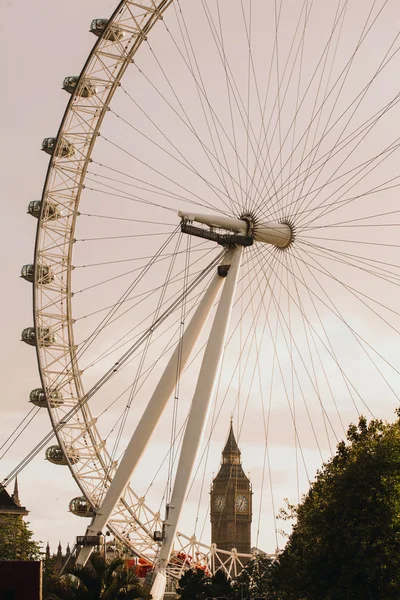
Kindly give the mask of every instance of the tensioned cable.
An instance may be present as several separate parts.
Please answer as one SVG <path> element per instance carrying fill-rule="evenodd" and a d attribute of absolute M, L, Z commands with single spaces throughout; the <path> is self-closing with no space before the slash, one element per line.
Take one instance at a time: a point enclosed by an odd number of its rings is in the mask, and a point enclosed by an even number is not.
<path fill-rule="evenodd" d="M 316 336 L 319 340 L 334 362 L 339 370 L 343 375 L 346 379 L 351 387 L 354 391 L 361 402 L 365 407 L 374 419 L 374 415 L 353 383 L 352 382 L 330 349 L 325 343 L 307 316 L 305 315 L 306 321 L 307 320 L 309 325 L 314 332 Z M 335 314 L 333 310 L 325 303 L 307 286 L 311 293 L 329 309 L 334 314 Z M 294 303 L 300 311 L 301 310 L 296 301 L 293 297 L 289 290 L 286 290 L 290 296 Z M 302 285 L 304 285 L 302 281 L 297 277 L 295 273 L 292 273 L 292 276 L 298 280 Z M 300 351 L 298 350 L 300 359 L 302 360 L 302 356 Z M 284 315 L 282 315 L 283 320 L 285 321 Z M 346 320 L 342 322 L 346 325 Z M 284 285 L 283 281 L 281 285 Z M 295 346 L 296 344 L 294 340 Z"/>
<path fill-rule="evenodd" d="M 78 358 L 85 352 L 86 352 L 91 345 L 98 336 L 103 328 L 112 318 L 118 310 L 121 302 L 128 297 L 132 291 L 139 283 L 152 266 L 157 258 L 166 248 L 178 230 L 178 226 L 175 231 L 167 238 L 157 251 L 148 264 L 144 266 L 142 271 L 127 288 L 117 302 L 88 337 L 80 346 L 65 368 L 66 370 L 76 367 Z M 59 381 L 60 375 L 57 378 L 56 382 Z"/>
<path fill-rule="evenodd" d="M 144 347 L 141 353 L 140 359 L 133 382 L 130 388 L 128 400 L 123 415 L 117 435 L 110 458 L 108 470 L 106 468 L 106 474 L 112 467 L 124 430 L 132 403 L 136 393 L 138 382 L 142 372 L 152 338 L 153 332 L 151 332 L 144 343 Z M 161 288 L 161 292 L 157 304 L 153 319 L 157 320 L 165 297 L 166 290 L 172 274 L 176 259 L 176 255 L 179 249 L 183 234 L 181 233 L 176 242 L 175 248 L 167 271 L 164 284 Z"/>
<path fill-rule="evenodd" d="M 4 448 L 14 435 L 16 436 L 9 445 L 0 456 L 0 461 L 4 457 L 13 446 L 25 430 L 35 417 L 40 411 L 40 407 L 32 407 L 31 409 L 24 417 L 13 431 L 3 443 L 0 447 L 0 452 Z M 18 435 L 16 435 L 19 429 L 20 429 Z M 28 421 L 25 423 L 26 419 Z"/>
<path fill-rule="evenodd" d="M 319 168 L 319 164 L 325 161 L 329 155 L 331 160 L 340 152 L 354 141 L 369 127 L 373 126 L 383 116 L 392 108 L 400 102 L 400 93 L 397 93 L 391 101 L 387 103 L 384 107 L 375 113 L 341 141 L 335 151 L 336 152 L 328 151 L 314 162 L 314 170 L 305 169 L 300 174 L 301 176 L 305 175 L 308 170 L 308 175 L 312 174 Z M 291 206 L 301 198 L 297 198 L 296 200 L 286 203 L 286 207 Z M 349 171 L 335 178 L 339 179 L 355 169 L 350 169 Z M 289 177 L 284 181 L 283 186 L 291 182 Z M 295 191 L 294 187 L 285 192 L 288 194 Z M 301 215 L 311 211 L 309 209 L 303 209 Z M 270 205 L 271 210 L 279 201 L 276 201 Z M 315 189 L 314 191 L 318 190 L 324 186 L 324 184 Z M 297 181 L 297 186 L 305 180 Z M 303 160 L 306 160 L 309 155 L 308 153 Z M 293 212 L 292 217 L 298 213 Z M 301 197 L 307 197 L 306 193 Z M 274 216 L 275 212 L 271 214 Z M 361 165 L 365 164 L 364 161 Z M 331 131 L 329 130 L 327 134 Z"/>
<path fill-rule="evenodd" d="M 195 82 L 197 96 L 201 105 L 203 114 L 216 157 L 218 157 L 218 152 L 216 145 L 207 116 L 205 106 L 210 106 L 205 86 L 193 47 L 181 6 L 179 0 L 173 3 L 173 6 L 188 61 L 186 64 Z M 222 169 L 221 162 L 218 158 L 218 162 L 225 189 L 230 198 L 231 208 L 234 215 L 236 211 L 233 200 L 229 194 L 224 172 L 225 170 L 230 178 L 233 191 L 236 197 L 237 204 L 239 207 L 238 195 L 236 189 L 235 182 L 227 161 L 226 154 L 223 147 L 213 113 L 210 111 L 213 124 L 215 130 L 226 168 Z M 194 71 L 192 60 L 190 56 L 189 47 L 192 53 L 194 63 L 197 69 L 205 100 L 203 100 Z M 182 57 L 182 53 L 178 47 L 175 36 L 171 35 L 169 29 L 164 21 L 163 23 L 175 46 Z M 185 30 L 188 42 L 186 42 L 183 30 Z M 179 14 L 183 24 L 183 28 L 179 18 Z M 239 186 L 241 187 L 240 177 L 239 180 Z"/>
<path fill-rule="evenodd" d="M 323 137 L 326 137 L 328 134 L 350 109 L 357 101 L 363 93 L 365 94 L 371 83 L 372 79 L 359 93 L 353 100 L 349 105 L 341 114 L 327 131 Z M 345 72 L 347 66 L 351 60 L 351 56 L 350 58 L 336 80 L 330 91 L 326 97 L 324 103 L 325 103 L 339 82 Z M 372 26 L 370 25 L 369 29 L 357 47 L 357 50 L 364 41 Z M 303 138 L 306 133 L 304 132 L 303 136 L 299 140 L 292 152 L 295 152 L 301 142 Z M 376 77 L 383 68 L 383 67 L 387 65 L 393 57 L 393 55 L 388 62 L 375 73 L 374 78 Z M 314 120 L 325 105 L 324 104 L 320 106 L 317 112 L 314 116 Z M 288 159 L 283 166 L 285 167 L 290 158 L 290 155 Z M 311 122 L 308 127 L 312 126 L 312 122 Z M 309 152 L 308 154 L 305 158 L 309 157 Z M 312 152 L 313 148 L 309 151 Z M 270 192 L 268 190 L 268 195 Z M 374 21 L 375 22 L 377 16 Z"/>
<path fill-rule="evenodd" d="M 318 144 L 316 144 L 317 135 L 320 125 L 323 113 L 322 109 L 319 114 L 314 133 L 313 139 L 310 146 L 315 149 L 314 153 L 309 156 L 306 175 L 303 181 L 303 185 L 300 189 L 300 197 L 303 192 L 304 187 L 308 178 L 308 174 L 322 142 L 322 138 Z M 333 69 L 341 37 L 347 10 L 348 2 L 346 2 L 344 11 L 341 20 L 341 24 L 338 33 L 330 68 L 327 79 L 323 96 L 323 104 L 327 95 L 331 79 Z M 349 72 L 350 68 L 343 80 L 338 92 L 329 116 L 326 122 L 322 135 L 324 134 L 328 126 Z M 326 54 L 324 66 L 322 70 L 317 93 L 313 107 L 312 117 L 317 106 L 318 97 L 322 86 L 322 83 L 329 54 L 329 48 Z M 300 161 L 300 166 L 303 162 L 304 156 L 307 147 L 309 136 L 311 132 L 311 127 L 307 133 Z M 289 168 L 289 175 L 291 172 L 292 156 Z M 340 2 L 338 2 L 337 11 L 339 10 Z M 332 39 L 328 41 L 330 46 Z M 294 186 L 297 187 L 297 180 Z M 338 13 L 336 11 L 335 20 Z M 294 194 L 293 192 L 292 201 L 294 198 Z"/>
<path fill-rule="evenodd" d="M 287 131 L 286 135 L 281 145 L 286 143 L 288 137 L 296 121 L 298 112 L 299 112 L 304 102 L 312 83 L 315 78 L 324 55 L 328 44 L 327 42 L 310 79 L 307 86 L 300 103 L 297 108 L 296 112 Z M 312 119 L 305 131 L 294 148 L 286 161 L 281 168 L 285 168 L 289 162 L 292 154 L 296 151 L 299 145 L 313 121 Z M 271 187 L 267 190 L 264 185 L 257 200 L 260 200 L 263 195 L 272 198 L 277 195 L 276 191 L 271 197 Z M 334 25 L 330 36 L 332 36 L 340 19 L 340 14 L 338 19 Z M 280 175 L 280 170 L 273 180 L 273 186 L 277 181 L 277 180 Z M 278 158 L 277 156 L 271 166 L 271 171 L 274 167 Z M 276 125 L 273 132 L 273 136 L 276 129 Z M 277 188 L 279 193 L 281 188 Z M 286 98 L 288 87 L 287 89 L 285 95 Z M 261 208 L 257 205 L 257 209 Z M 317 112 L 314 118 L 316 118 Z M 263 167 L 265 169 L 265 163 Z M 319 110 L 321 110 L 321 106 Z"/>
<path fill-rule="evenodd" d="M 100 379 L 84 396 L 76 406 L 63 416 L 61 422 L 55 423 L 54 427 L 26 456 L 9 474 L 0 484 L 0 489 L 2 489 L 11 482 L 47 444 L 55 434 L 59 432 L 68 422 L 90 399 L 97 391 L 106 384 L 124 364 L 136 350 L 156 328 L 158 328 L 183 300 L 183 297 L 174 301 L 168 309 L 162 313 L 158 319 L 123 355 Z M 200 284 L 203 280 L 219 261 L 219 256 L 203 271 L 196 281 L 189 285 L 183 296 L 187 295 L 196 287 Z"/>
<path fill-rule="evenodd" d="M 137 181 L 147 185 L 150 189 L 129 183 L 88 170 L 88 174 L 93 176 L 112 181 L 122 184 L 128 187 L 132 187 L 147 192 L 164 197 L 172 198 L 174 201 L 179 200 L 183 202 L 194 204 L 208 209 L 208 205 L 198 201 L 203 199 L 188 190 L 197 200 L 190 198 L 190 199 L 145 180 L 138 178 L 133 175 L 95 161 L 94 159 L 91 164 L 96 165 L 102 168 L 123 176 L 130 180 Z M 175 209 L 161 205 L 159 207 L 175 212 Z M 221 210 L 214 206 L 214 210 L 221 212 Z"/>
<path fill-rule="evenodd" d="M 102 359 L 118 350 L 142 334 L 142 329 L 123 343 L 120 342 L 138 328 L 135 324 L 133 327 L 106 349 L 87 366 L 86 365 L 85 370 L 94 365 Z M 108 322 L 103 329 L 114 323 L 138 306 L 147 299 L 149 294 L 159 290 L 164 286 L 160 286 L 146 291 L 135 296 L 137 302 L 128 308 L 122 313 Z M 171 280 L 172 283 L 178 283 L 183 280 L 183 277 L 174 276 Z M 179 297 L 180 291 L 178 290 L 167 300 L 170 301 L 175 297 Z M 153 310 L 152 312 L 144 317 L 143 322 L 147 320 L 155 314 Z M 192 274 L 195 279 L 203 271 L 201 270 Z M 222 253 L 220 253 L 218 258 L 222 258 Z M 193 264 L 197 263 L 199 259 L 193 262 Z M 206 257 L 211 251 L 206 253 Z"/>
<path fill-rule="evenodd" d="M 312 125 L 313 121 L 317 116 L 322 109 L 325 103 L 333 91 L 345 72 L 349 64 L 351 64 L 354 55 L 362 44 L 370 31 L 378 16 L 377 15 L 365 34 L 364 37 L 360 38 L 355 51 L 353 53 L 338 77 L 335 82 L 330 91 L 327 95 L 324 102 L 320 107 L 308 126 L 306 130 Z M 334 126 L 350 108 L 363 93 L 366 93 L 372 80 L 371 80 L 358 95 L 346 109 L 333 125 Z M 305 134 L 305 132 L 297 144 L 293 151 L 294 152 L 297 148 L 302 140 Z M 380 72 L 377 71 L 374 77 Z M 331 127 L 326 134 L 333 128 Z M 365 30 L 366 23 L 363 30 Z M 304 101 L 305 96 L 304 94 L 303 99 Z M 368 22 L 369 16 L 366 22 Z M 374 0 L 375 5 L 376 0 Z M 306 92 L 308 92 L 308 87 Z M 385 2 L 386 5 L 387 0 Z M 337 22 L 335 26 L 336 28 Z"/>
<path fill-rule="evenodd" d="M 294 339 L 292 331 L 288 328 L 288 324 L 280 305 L 274 295 L 273 296 L 278 319 L 281 325 L 281 330 L 285 340 L 286 347 L 289 348 L 286 337 L 285 328 L 292 340 L 293 340 L 293 344 L 298 354 L 301 363 L 317 398 L 318 398 L 318 393 L 313 378 L 312 378 L 305 362 L 304 357 L 295 339 Z M 298 305 L 290 292 L 286 287 L 282 279 L 278 275 L 276 271 L 275 273 L 286 292 L 294 302 L 300 312 L 302 312 L 302 308 Z M 328 415 L 324 406 L 322 404 L 322 407 L 333 434 L 337 439 L 336 433 L 331 423 Z M 285 266 L 282 260 L 279 260 L 279 251 L 276 250 L 277 259 L 280 265 Z M 311 326 L 309 318 L 303 313 L 304 317 Z M 264 269 L 264 265 L 262 263 L 260 268 Z M 278 359 L 278 367 L 280 364 L 279 357 Z M 282 323 L 286 324 L 284 329 Z M 299 378 L 298 383 L 301 390 Z M 290 402 L 289 405 L 289 410 L 291 410 Z M 295 374 L 297 371 L 294 366 Z M 283 382 L 284 388 L 286 384 Z M 287 264 L 285 269 L 288 269 Z M 322 342 L 320 336 L 318 336 L 321 341 Z M 313 329 L 315 331 L 314 326 Z M 305 400 L 304 395 L 303 398 Z"/>
<path fill-rule="evenodd" d="M 385 61 L 399 34 L 398 34 L 390 46 L 378 67 L 374 75 L 363 91 L 347 121 L 339 135 L 332 149 L 333 150 L 342 137 L 358 108 L 378 75 L 385 65 Z M 332 108 L 321 139 L 322 140 L 337 103 L 340 94 L 343 88 L 350 71 L 355 55 L 355 53 L 351 59 L 347 72 L 342 82 L 335 102 Z M 311 186 L 317 181 L 326 164 L 326 162 L 321 167 L 314 179 L 314 180 Z M 361 39 L 367 25 L 365 23 L 360 39 Z M 397 50 L 387 62 L 393 58 L 398 50 Z M 340 164 L 334 173 L 342 166 Z M 312 200 L 308 201 L 310 205 Z M 357 45 L 356 52 L 357 51 L 358 47 Z"/>
<path fill-rule="evenodd" d="M 400 331 L 369 305 L 366 301 L 359 297 L 359 295 L 363 296 L 371 301 L 376 303 L 386 309 L 391 311 L 391 309 L 367 295 L 344 283 L 322 266 L 321 263 L 311 256 L 312 260 L 318 265 L 311 264 L 299 257 L 299 258 L 306 266 L 310 273 L 312 273 L 311 269 L 315 270 L 331 278 L 332 280 L 341 285 L 362 304 L 366 307 L 378 318 L 395 332 L 400 334 Z M 393 369 L 400 374 L 383 356 L 379 353 L 362 337 L 350 327 L 350 330 L 366 344 L 383 360 Z M 395 395 L 397 399 L 399 398 L 385 378 L 384 378 L 391 390 Z M 340 319 L 344 321 L 344 319 L 335 305 L 335 309 L 340 316 Z M 319 286 L 326 296 L 329 298 L 320 283 Z M 314 280 L 316 280 L 315 275 L 312 275 Z M 310 256 L 308 252 L 304 252 Z"/>
<path fill-rule="evenodd" d="M 136 127 L 120 115 L 111 109 L 109 111 L 128 126 L 141 135 L 168 156 L 177 162 L 178 164 L 187 169 L 192 173 L 199 177 L 214 194 L 217 188 L 202 176 L 196 168 L 192 165 L 184 154 L 177 147 L 171 140 L 158 126 L 155 122 L 132 97 L 123 87 L 125 93 L 144 115 L 167 141 L 171 144 L 173 148 L 184 161 L 180 160 L 170 152 L 153 140 L 141 130 Z M 225 186 L 225 195 L 230 198 L 227 188 Z M 206 203 L 210 208 L 214 209 L 214 205 L 207 202 Z M 218 196 L 223 203 L 224 202 L 218 194 Z M 224 181 L 220 182 L 224 185 Z"/>
<path fill-rule="evenodd" d="M 349 325 L 341 314 L 336 306 L 334 306 L 334 310 L 315 294 L 319 301 L 329 308 L 333 314 L 341 320 L 346 326 L 362 350 L 393 394 L 398 401 L 399 397 L 389 382 L 371 356 L 367 351 L 365 347 L 366 346 L 373 352 L 388 366 L 400 375 L 400 371 L 393 366 L 387 359 L 370 344 L 357 332 L 351 327 Z M 303 262 L 315 281 L 316 279 L 311 270 L 314 266 L 309 264 L 303 259 L 298 259 Z M 319 286 L 329 302 L 332 303 L 332 301 L 326 293 L 326 292 L 319 283 Z M 343 283 L 332 276 L 331 277 L 338 283 Z M 369 306 L 364 303 L 370 310 L 372 310 Z"/>
<path fill-rule="evenodd" d="M 310 334 L 313 340 L 315 350 L 317 354 L 322 371 L 324 375 L 325 381 L 328 387 L 332 401 L 336 411 L 337 416 L 342 428 L 343 433 L 346 433 L 345 427 L 342 418 L 340 414 L 330 381 L 327 375 L 326 370 L 314 337 L 313 333 L 309 327 Z M 336 357 L 333 347 L 319 313 L 316 307 L 315 302 L 311 294 L 307 292 L 322 329 L 326 337 L 328 344 Z M 344 383 L 352 400 L 357 413 L 360 414 L 353 399 L 351 390 L 346 380 L 342 377 Z M 294 280 L 294 284 L 299 302 L 302 304 L 299 289 L 298 291 L 297 281 Z M 291 271 L 295 270 L 294 269 L 291 255 L 289 255 L 287 259 L 290 264 Z M 300 269 L 299 271 L 304 281 L 304 277 Z M 289 290 L 289 283 L 287 280 L 287 287 Z M 289 269 L 286 270 L 289 276 Z M 304 308 L 301 309 L 305 312 Z"/>

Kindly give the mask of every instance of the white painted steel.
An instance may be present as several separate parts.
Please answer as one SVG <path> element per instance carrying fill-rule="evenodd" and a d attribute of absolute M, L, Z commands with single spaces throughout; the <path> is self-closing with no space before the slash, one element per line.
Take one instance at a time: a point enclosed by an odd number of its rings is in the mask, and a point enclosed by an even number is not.
<path fill-rule="evenodd" d="M 191 476 L 196 458 L 203 435 L 221 364 L 240 268 L 243 247 L 239 246 L 228 252 L 232 253 L 231 265 L 221 295 L 203 358 L 183 440 L 176 476 L 165 522 L 165 538 L 161 547 L 157 566 L 161 573 L 165 572 L 172 551 L 181 512 L 185 501 Z M 156 579 L 157 587 L 153 586 L 151 591 L 153 600 L 162 600 L 165 588 L 161 585 L 163 577 Z"/>
<path fill-rule="evenodd" d="M 71 300 L 73 296 L 71 278 L 76 221 L 79 214 L 80 198 L 92 152 L 105 116 L 127 68 L 133 61 L 133 57 L 174 0 L 121 0 L 109 21 L 109 28 L 116 27 L 125 34 L 123 41 L 112 42 L 106 35 L 107 31 L 96 42 L 81 72 L 75 94 L 71 96 L 60 125 L 57 140 L 64 139 L 75 146 L 76 154 L 72 157 L 51 156 L 41 201 L 41 212 L 38 222 L 35 251 L 35 265 L 46 263 L 54 274 L 52 285 L 42 286 L 36 276 L 33 286 L 35 327 L 49 327 L 57 337 L 57 344 L 49 348 L 43 346 L 36 348 L 42 387 L 47 392 L 55 388 L 63 394 L 63 405 L 49 405 L 48 409 L 58 443 L 67 455 L 66 449 L 72 447 L 79 454 L 80 462 L 68 466 L 83 495 L 96 510 L 100 506 L 104 491 L 111 483 L 116 467 L 98 430 L 88 404 L 80 403 L 85 396 L 74 337 L 74 319 Z M 127 485 L 106 526 L 123 543 L 139 555 L 154 561 L 158 551 L 158 545 L 152 538 L 152 531 L 161 529 L 162 521 L 159 512 L 152 510 L 131 487 Z M 200 564 L 214 571 L 219 568 L 230 574 L 233 563 L 240 565 L 248 556 L 225 551 L 219 551 L 182 533 L 177 533 L 175 551 L 186 555 L 201 556 Z M 98 93 L 86 99 L 78 93 L 89 79 L 97 87 Z M 168 576 L 179 577 L 188 564 L 175 562 L 168 565 Z M 60 216 L 53 220 L 50 207 L 57 207 Z M 62 425 L 65 416 L 73 409 L 79 410 Z"/>
<path fill-rule="evenodd" d="M 232 218 L 222 215 L 218 215 L 191 213 L 181 211 L 177 214 L 185 221 L 201 223 L 210 227 L 220 228 L 245 235 L 252 235 L 255 241 L 276 246 L 280 248 L 285 248 L 291 242 L 293 233 L 290 227 L 287 223 L 271 222 L 257 222 L 253 224 L 245 220 Z"/>
<path fill-rule="evenodd" d="M 255 241 L 274 245 L 279 248 L 284 248 L 290 244 L 293 234 L 289 225 L 285 223 L 257 223 L 254 228 L 253 235 Z"/>
<path fill-rule="evenodd" d="M 186 221 L 194 221 L 213 227 L 220 228 L 239 233 L 246 234 L 248 227 L 248 223 L 243 220 L 227 217 L 223 215 L 199 214 L 188 213 L 183 211 L 179 211 L 178 216 Z"/>
<path fill-rule="evenodd" d="M 103 530 L 130 480 L 140 459 L 163 412 L 168 401 L 171 396 L 190 357 L 193 349 L 202 331 L 224 279 L 216 273 L 210 284 L 169 361 L 128 445 L 105 496 L 91 524 L 87 530 L 86 535 L 96 535 Z M 84 565 L 89 557 L 93 547 L 82 547 L 77 560 L 77 565 Z M 229 251 L 224 257 L 222 264 L 229 264 Z"/>

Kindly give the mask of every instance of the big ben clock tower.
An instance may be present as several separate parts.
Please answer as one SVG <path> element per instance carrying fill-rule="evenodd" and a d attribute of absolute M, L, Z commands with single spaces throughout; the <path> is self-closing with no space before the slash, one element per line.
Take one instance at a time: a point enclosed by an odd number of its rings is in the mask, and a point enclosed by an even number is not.
<path fill-rule="evenodd" d="M 239 553 L 250 553 L 251 549 L 252 496 L 251 485 L 243 470 L 241 463 L 241 454 L 233 432 L 233 427 L 231 422 L 228 438 L 223 451 L 220 469 L 211 486 L 211 541 L 216 544 L 218 548 L 229 551 L 235 547 Z"/>

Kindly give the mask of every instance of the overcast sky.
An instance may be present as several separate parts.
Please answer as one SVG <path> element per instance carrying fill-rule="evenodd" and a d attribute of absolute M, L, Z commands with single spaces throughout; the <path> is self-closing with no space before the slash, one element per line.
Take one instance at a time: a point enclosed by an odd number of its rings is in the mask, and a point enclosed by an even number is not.
<path fill-rule="evenodd" d="M 398 346 L 399 317 L 397 280 L 400 257 L 397 239 L 399 218 L 376 216 L 398 210 L 397 189 L 369 197 L 367 192 L 397 176 L 398 155 L 395 151 L 372 175 L 363 171 L 356 186 L 347 175 L 346 197 L 361 196 L 336 215 L 316 213 L 320 227 L 367 217 L 377 227 L 301 232 L 303 243 L 320 244 L 307 264 L 300 264 L 299 279 L 291 278 L 277 267 L 274 276 L 283 317 L 278 331 L 278 307 L 269 303 L 270 321 L 260 316 L 251 352 L 259 356 L 265 394 L 271 398 L 274 413 L 268 438 L 275 505 L 271 502 L 270 491 L 260 492 L 266 471 L 260 387 L 252 383 L 252 358 L 245 375 L 234 368 L 238 350 L 255 317 L 239 303 L 233 325 L 243 313 L 243 328 L 237 330 L 224 364 L 218 403 L 223 404 L 225 386 L 230 388 L 211 441 L 208 462 L 195 480 L 183 520 L 189 534 L 200 493 L 205 541 L 209 540 L 207 509 L 209 483 L 218 466 L 231 412 L 241 444 L 245 471 L 250 471 L 255 494 L 253 539 L 267 550 L 275 549 L 274 514 L 288 495 L 295 502 L 323 460 L 327 458 L 347 426 L 360 412 L 391 419 L 400 388 Z M 56 134 L 68 97 L 61 87 L 64 76 L 78 74 L 95 41 L 88 31 L 92 18 L 108 16 L 115 7 L 111 0 L 71 0 L 67 3 L 42 0 L 33 3 L 1 0 L 0 43 L 2 86 L 0 118 L 2 198 L 1 243 L 1 356 L 0 447 L 30 409 L 28 393 L 39 385 L 35 351 L 20 341 L 22 328 L 32 325 L 31 285 L 18 277 L 22 265 L 32 262 L 36 221 L 25 213 L 29 201 L 40 198 L 49 158 L 40 150 L 42 138 Z M 300 115 L 297 128 L 290 127 L 283 158 L 291 169 L 290 151 L 300 139 L 307 141 L 294 152 L 293 165 L 316 134 L 358 96 L 390 51 L 394 56 L 358 107 L 336 125 L 332 135 L 356 130 L 396 96 L 400 61 L 397 57 L 400 10 L 395 2 L 388 3 L 381 15 L 375 5 L 376 21 L 341 88 L 336 102 L 329 96 L 326 112 L 307 138 L 300 137 L 314 106 L 308 95 L 303 105 L 299 101 L 329 35 L 329 21 L 348 4 L 334 35 L 324 77 L 314 79 L 310 89 L 317 101 L 341 73 L 363 31 L 363 21 L 374 2 L 325 3 L 320 0 L 310 18 L 310 34 L 304 47 L 301 77 L 299 62 L 293 63 L 294 74 L 281 107 L 282 122 L 291 123 L 296 106 Z M 163 121 L 164 138 L 121 91 L 114 108 L 141 131 L 134 131 L 111 113 L 101 133 L 135 151 L 153 168 L 151 176 L 143 165 L 135 164 L 135 174 L 160 186 L 163 177 L 154 171 L 161 164 L 171 177 L 207 199 L 205 181 L 183 169 L 175 147 L 169 158 L 145 140 L 146 134 L 162 145 L 167 137 L 175 140 L 184 155 L 208 178 L 221 185 L 186 130 L 142 75 L 157 83 L 165 98 L 179 106 L 154 66 L 147 46 L 123 86 L 152 117 Z M 19 476 L 21 502 L 30 510 L 29 519 L 36 538 L 55 547 L 60 539 L 64 545 L 83 533 L 86 523 L 68 512 L 68 501 L 80 493 L 67 468 L 51 465 L 39 454 Z M 334 182 L 324 188 L 324 204 L 341 199 L 340 176 L 397 142 L 394 126 L 400 114 L 396 107 L 376 125 L 369 137 L 352 141 L 354 152 L 342 165 L 342 153 L 332 159 L 321 181 L 332 176 Z M 221 70 L 204 23 L 185 1 L 184 5 L 199 65 L 222 128 L 230 129 L 226 90 L 221 84 Z M 199 98 L 165 30 L 159 27 L 150 40 L 193 123 L 205 129 Z M 76 295 L 75 315 L 83 319 L 77 324 L 78 342 L 94 327 L 85 314 L 113 300 L 127 282 L 122 275 L 128 269 L 123 263 L 101 273 L 104 280 L 117 273 L 122 278 L 111 288 L 104 287 Z M 246 90 L 250 61 L 240 51 L 247 43 L 238 5 L 231 15 L 224 4 L 226 44 L 236 80 Z M 155 244 L 121 241 L 95 246 L 76 244 L 75 266 L 109 258 L 121 259 L 141 250 L 154 251 Z M 0 463 L 1 480 L 50 429 L 47 413 L 43 409 Z M 264 53 L 274 51 L 273 4 L 254 3 L 260 18 L 252 17 L 255 68 L 262 65 Z M 139 490 L 146 490 L 170 444 L 166 430 L 155 435 L 137 475 Z M 86 213 L 138 215 L 131 206 L 88 189 L 82 199 Z M 280 53 L 289 53 L 300 5 L 288 0 L 283 2 Z M 97 160 L 131 173 L 129 160 L 100 139 Z M 103 236 L 112 225 L 81 218 L 77 238 Z M 74 283 L 74 292 L 99 282 L 99 273 L 77 268 Z M 260 285 L 252 284 L 249 273 L 257 271 L 256 263 L 247 265 L 247 275 L 238 288 L 241 294 L 252 293 L 260 300 Z M 93 349 L 92 359 L 128 328 L 130 316 Z M 154 481 L 148 500 L 156 507 L 166 486 L 164 481 Z M 126 442 L 140 414 L 142 404 L 134 407 L 121 442 Z M 239 124 L 237 142 L 243 158 L 246 154 L 246 121 Z M 156 212 L 171 230 L 179 221 L 172 212 Z M 111 413 L 99 425 L 102 433 L 111 430 L 119 412 Z M 251 111 L 257 116 L 256 86 L 251 82 Z M 86 386 L 102 373 L 103 363 L 87 375 Z M 315 157 L 323 156 L 332 140 L 327 134 Z M 193 207 L 192 201 L 172 202 L 173 209 Z M 181 384 L 187 403 L 192 375 Z M 320 184 L 317 180 L 300 190 L 305 196 Z M 95 408 L 99 412 L 111 398 L 104 394 Z M 271 97 L 266 104 L 272 115 L 278 110 Z M 152 218 L 153 210 L 141 208 L 141 218 Z M 283 130 L 271 141 L 271 153 L 275 150 Z M 125 224 L 115 224 L 115 233 L 126 234 Z M 153 379 L 142 390 L 142 398 L 152 390 Z M 267 76 L 263 76 L 259 92 L 265 95 Z M 139 324 L 145 313 L 142 306 L 135 315 Z M 227 161 L 234 164 L 234 156 L 228 144 Z M 170 30 L 177 31 L 171 8 Z M 332 261 L 328 253 L 340 253 L 340 260 Z M 154 356 L 162 350 L 161 342 L 153 347 Z M 100 166 L 92 168 L 96 177 L 102 174 Z M 299 266 L 294 257 L 285 267 Z M 245 176 L 235 164 L 235 177 Z M 172 187 L 176 198 L 184 188 Z M 265 530 L 257 537 L 258 522 Z M 295 303 L 296 293 L 301 295 L 301 305 Z M 390 263 L 389 271 L 382 272 L 384 263 Z M 156 269 L 155 280 L 164 274 Z M 258 116 L 253 127 L 261 127 Z M 118 384 L 123 390 L 125 375 Z M 291 343 L 289 329 L 295 332 Z M 297 373 L 290 366 L 295 361 Z"/>

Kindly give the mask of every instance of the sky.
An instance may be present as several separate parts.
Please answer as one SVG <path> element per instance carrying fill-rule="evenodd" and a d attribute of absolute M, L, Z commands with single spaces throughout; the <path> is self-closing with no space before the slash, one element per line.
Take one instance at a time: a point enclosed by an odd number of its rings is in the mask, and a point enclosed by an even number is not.
<path fill-rule="evenodd" d="M 275 536 L 275 515 L 285 500 L 298 501 L 316 472 L 359 413 L 391 419 L 400 391 L 398 284 L 399 253 L 397 203 L 397 85 L 400 11 L 394 2 L 336 2 L 328 5 L 318 1 L 306 19 L 302 3 L 283 1 L 277 36 L 273 3 L 237 3 L 233 9 L 220 2 L 225 62 L 218 50 L 218 29 L 209 29 L 207 14 L 218 25 L 217 4 L 206 14 L 181 1 L 185 21 L 170 9 L 164 24 L 156 27 L 125 77 L 105 121 L 88 174 L 75 236 L 73 277 L 75 332 L 78 345 L 89 336 L 106 305 L 112 305 L 130 282 L 134 267 L 156 252 L 162 241 L 179 225 L 177 210 L 223 211 L 253 209 L 258 219 L 291 217 L 297 228 L 295 244 L 286 254 L 247 249 L 216 398 L 182 521 L 183 531 L 200 533 L 209 542 L 208 492 L 232 418 L 246 472 L 250 473 L 254 492 L 253 543 L 271 552 L 285 541 Z M 2 349 L 0 430 L 0 478 L 4 477 L 51 428 L 45 409 L 39 413 L 3 458 L 7 438 L 30 410 L 29 392 L 40 385 L 34 350 L 20 341 L 21 331 L 32 324 L 32 286 L 18 276 L 22 265 L 32 262 L 36 221 L 26 213 L 29 201 L 40 198 L 49 158 L 40 150 L 42 139 L 56 134 L 69 95 L 61 89 L 64 76 L 78 74 L 95 41 L 88 29 L 92 18 L 108 16 L 115 7 L 109 0 L 61 3 L 40 0 L 33 5 L 14 0 L 0 3 L 0 55 L 3 90 L 1 101 L 3 219 L 0 239 L 2 260 L 1 329 Z M 174 237 L 165 250 L 179 258 L 156 265 L 138 289 L 143 299 L 102 334 L 84 358 L 84 385 L 87 390 L 129 343 L 131 332 L 149 322 L 161 298 L 155 288 L 168 277 L 174 279 L 162 300 L 166 305 L 185 284 L 179 274 L 189 260 L 193 275 L 217 253 L 211 244 L 188 249 L 188 241 Z M 55 547 L 60 539 L 64 546 L 84 531 L 86 523 L 68 512 L 68 502 L 80 493 L 67 468 L 50 465 L 40 453 L 19 476 L 20 495 L 36 538 Z M 140 371 L 140 354 L 112 385 L 99 393 L 92 409 L 102 436 L 121 454 L 165 364 L 164 350 L 182 331 L 169 323 L 153 341 L 144 363 L 150 375 L 137 391 L 119 442 L 117 433 L 133 374 Z M 160 477 L 155 475 L 169 449 L 174 409 L 172 404 L 152 438 L 134 480 L 139 494 L 145 494 L 150 505 L 163 510 L 167 460 Z M 200 359 L 198 355 L 180 383 L 176 429 L 184 424 Z M 261 143 L 266 122 L 269 133 L 269 157 Z M 200 351 L 207 338 L 207 327 L 195 351 Z M 246 51 L 251 22 L 252 55 Z M 308 35 L 303 39 L 299 33 L 306 20 Z M 270 186 L 269 171 L 278 173 L 275 183 Z M 129 219 L 140 217 L 143 223 L 133 225 Z M 186 308 L 192 310 L 197 299 L 191 299 Z"/>

